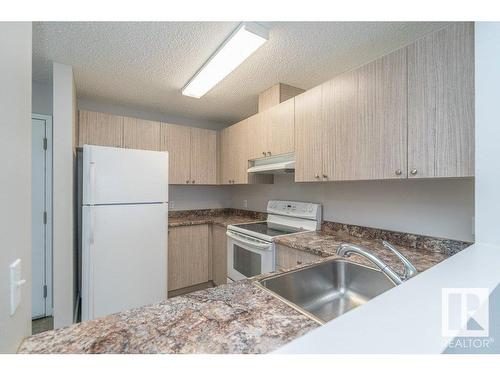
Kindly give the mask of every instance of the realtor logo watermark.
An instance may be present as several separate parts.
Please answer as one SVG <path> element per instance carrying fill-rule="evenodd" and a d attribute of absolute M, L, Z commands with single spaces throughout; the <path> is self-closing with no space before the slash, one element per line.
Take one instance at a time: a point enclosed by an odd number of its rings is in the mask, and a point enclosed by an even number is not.
<path fill-rule="evenodd" d="M 448 346 L 474 348 L 488 347 L 491 339 L 483 339 L 489 337 L 489 288 L 442 288 L 442 336 L 447 341 Z"/>

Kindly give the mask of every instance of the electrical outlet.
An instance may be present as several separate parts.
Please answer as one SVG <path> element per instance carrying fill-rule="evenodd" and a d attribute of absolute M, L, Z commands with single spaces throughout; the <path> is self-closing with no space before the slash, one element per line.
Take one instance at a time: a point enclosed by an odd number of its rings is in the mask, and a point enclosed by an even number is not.
<path fill-rule="evenodd" d="M 243 200 L 243 208 L 248 208 L 248 202 L 245 198 L 245 200 Z"/>

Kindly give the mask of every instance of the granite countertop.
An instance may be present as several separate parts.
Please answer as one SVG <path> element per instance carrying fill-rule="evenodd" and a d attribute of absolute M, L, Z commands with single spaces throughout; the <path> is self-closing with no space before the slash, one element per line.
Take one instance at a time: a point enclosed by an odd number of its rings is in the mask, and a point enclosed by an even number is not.
<path fill-rule="evenodd" d="M 213 224 L 225 227 L 231 224 L 236 224 L 243 223 L 266 220 L 267 214 L 252 211 L 219 209 L 206 209 L 204 210 L 176 211 L 170 211 L 168 227 L 174 227 L 207 224 Z"/>
<path fill-rule="evenodd" d="M 18 351 L 20 353 L 267 353 L 319 326 L 319 324 L 270 295 L 249 280 L 244 280 L 174 298 L 155 304 L 115 314 L 109 316 L 38 334 L 25 339 Z"/>
<path fill-rule="evenodd" d="M 212 216 L 207 215 L 207 216 L 178 217 L 169 218 L 169 222 L 168 226 L 171 228 L 174 227 L 196 225 L 209 224 L 213 224 L 221 226 L 226 227 L 231 224 L 247 223 L 248 222 L 258 221 L 258 219 L 252 218 L 247 216 L 231 215 L 222 215 Z"/>
<path fill-rule="evenodd" d="M 317 322 L 302 314 L 263 290 L 254 282 L 270 274 L 172 298 L 162 302 L 126 311 L 101 318 L 46 332 L 26 338 L 19 348 L 19 353 L 265 353 L 273 351 L 319 326 Z M 340 242 L 350 242 L 368 247 L 378 256 L 396 270 L 401 272 L 401 263 L 392 253 L 383 248 L 381 241 L 373 238 L 368 240 L 342 233 L 319 231 L 278 237 L 275 243 L 319 255 L 329 259 L 336 257 L 335 252 Z M 203 224 L 213 224 L 225 227 L 229 224 L 265 220 L 265 214 L 218 210 L 204 210 L 202 211 L 173 213 L 169 220 L 169 227 Z M 448 256 L 440 252 L 397 246 L 399 250 L 413 262 L 418 270 L 422 271 L 444 260 Z M 358 256 L 352 256 L 350 260 L 367 265 L 371 263 Z M 274 274 L 285 271 L 277 270 Z"/>
<path fill-rule="evenodd" d="M 329 233 L 321 231 L 306 232 L 279 237 L 274 240 L 277 244 L 304 251 L 324 257 L 337 257 L 336 250 L 341 243 L 346 242 L 363 246 L 369 249 L 378 257 L 395 270 L 400 273 L 404 270 L 401 261 L 390 251 L 384 247 L 381 240 L 364 239 L 344 234 Z M 404 246 L 395 246 L 399 251 L 412 262 L 419 272 L 421 272 L 442 261 L 449 256 L 441 252 L 420 249 L 416 249 Z M 371 262 L 360 256 L 356 255 L 352 255 L 348 259 L 357 263 L 374 267 Z"/>

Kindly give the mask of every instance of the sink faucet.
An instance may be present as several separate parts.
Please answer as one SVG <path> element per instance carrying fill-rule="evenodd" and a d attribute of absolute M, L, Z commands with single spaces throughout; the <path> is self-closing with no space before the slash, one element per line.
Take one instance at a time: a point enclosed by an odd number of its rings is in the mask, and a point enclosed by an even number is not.
<path fill-rule="evenodd" d="M 417 270 L 410 261 L 399 252 L 393 245 L 386 241 L 383 241 L 383 245 L 392 252 L 400 259 L 404 266 L 403 276 L 399 275 L 390 267 L 364 247 L 348 243 L 341 243 L 337 250 L 337 255 L 345 257 L 355 254 L 362 256 L 370 261 L 374 264 L 388 277 L 397 285 L 398 285 L 417 274 Z"/>

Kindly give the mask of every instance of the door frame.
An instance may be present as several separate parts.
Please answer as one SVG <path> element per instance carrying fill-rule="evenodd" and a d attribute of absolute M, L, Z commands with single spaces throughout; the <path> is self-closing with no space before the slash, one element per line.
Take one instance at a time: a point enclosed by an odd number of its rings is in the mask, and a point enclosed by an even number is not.
<path fill-rule="evenodd" d="M 52 116 L 32 113 L 31 119 L 40 120 L 45 122 L 45 136 L 47 139 L 46 159 L 45 166 L 45 206 L 47 213 L 47 223 L 45 227 L 45 285 L 47 285 L 47 296 L 45 300 L 45 316 L 53 316 L 53 135 Z"/>

